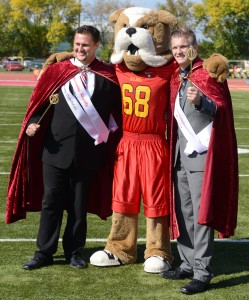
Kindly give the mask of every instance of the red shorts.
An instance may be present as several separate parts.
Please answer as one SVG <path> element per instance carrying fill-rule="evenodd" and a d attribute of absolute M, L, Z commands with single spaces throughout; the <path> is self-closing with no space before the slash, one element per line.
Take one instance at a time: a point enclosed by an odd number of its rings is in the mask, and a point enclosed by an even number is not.
<path fill-rule="evenodd" d="M 141 196 L 144 206 L 144 213 L 146 217 L 156 217 L 169 215 L 169 154 L 168 145 L 165 137 L 152 134 L 137 134 L 125 132 L 119 144 L 117 151 L 117 159 L 114 170 L 113 198 L 112 203 L 112 207 L 113 211 L 126 214 L 137 214 L 140 212 Z"/>

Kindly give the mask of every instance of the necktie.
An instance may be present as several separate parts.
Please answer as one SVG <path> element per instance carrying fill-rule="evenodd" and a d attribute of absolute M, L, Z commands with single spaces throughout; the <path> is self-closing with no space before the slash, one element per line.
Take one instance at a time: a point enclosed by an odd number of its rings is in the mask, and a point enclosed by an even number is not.
<path fill-rule="evenodd" d="M 184 92 L 187 81 L 187 74 L 184 73 L 180 75 L 181 85 L 179 92 L 180 105 L 182 106 L 182 99 Z"/>
<path fill-rule="evenodd" d="M 83 70 L 81 74 L 83 86 L 86 90 L 87 82 L 87 74 L 85 70 L 84 71 Z"/>

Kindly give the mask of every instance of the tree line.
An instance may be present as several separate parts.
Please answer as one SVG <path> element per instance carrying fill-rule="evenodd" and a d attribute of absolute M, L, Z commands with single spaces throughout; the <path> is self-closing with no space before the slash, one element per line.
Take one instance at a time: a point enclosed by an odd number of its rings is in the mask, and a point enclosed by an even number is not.
<path fill-rule="evenodd" d="M 82 4 L 80 0 L 28 0 L 24 1 L 20 0 L 1 0 L 0 5 L 0 56 L 18 55 L 23 56 L 45 57 L 54 52 L 61 42 L 68 42 L 71 46 L 75 30 L 81 23 L 90 24 L 99 28 L 101 32 L 101 38 L 102 44 L 100 56 L 104 59 L 109 59 L 113 48 L 113 38 L 112 25 L 108 23 L 108 17 L 116 9 L 134 6 L 131 0 L 96 0 Z M 166 0 L 157 4 L 157 9 L 167 10 L 176 16 L 179 21 L 178 26 L 186 25 L 194 30 L 201 38 L 199 42 L 199 53 L 204 58 L 215 52 L 221 53 L 229 59 L 249 59 L 249 0 L 202 0 L 200 4 L 185 0 Z"/>

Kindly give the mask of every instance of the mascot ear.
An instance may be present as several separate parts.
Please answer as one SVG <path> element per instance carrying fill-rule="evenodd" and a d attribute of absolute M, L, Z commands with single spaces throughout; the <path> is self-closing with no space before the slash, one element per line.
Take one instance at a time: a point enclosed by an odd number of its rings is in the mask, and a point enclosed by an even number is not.
<path fill-rule="evenodd" d="M 120 15 L 124 10 L 125 9 L 119 9 L 115 11 L 109 16 L 109 21 L 112 23 L 116 23 Z"/>
<path fill-rule="evenodd" d="M 227 78 L 229 74 L 229 66 L 228 61 L 223 55 L 215 53 L 216 54 L 211 55 L 209 58 L 204 61 L 203 66 L 208 72 L 210 77 L 217 80 L 217 82 L 224 82 Z"/>
<path fill-rule="evenodd" d="M 159 10 L 157 13 L 159 22 L 165 24 L 167 24 L 171 26 L 176 26 L 177 24 L 177 18 L 175 16 L 168 12 L 167 11 Z"/>

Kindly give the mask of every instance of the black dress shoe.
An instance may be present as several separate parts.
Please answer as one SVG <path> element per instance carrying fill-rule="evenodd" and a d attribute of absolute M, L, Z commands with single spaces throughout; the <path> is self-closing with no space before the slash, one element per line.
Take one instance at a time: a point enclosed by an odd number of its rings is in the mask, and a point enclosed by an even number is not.
<path fill-rule="evenodd" d="M 175 269 L 177 270 L 171 271 L 165 271 L 160 273 L 160 276 L 164 278 L 175 280 L 180 280 L 188 278 L 191 279 L 193 278 L 193 273 L 187 272 L 180 268 Z"/>
<path fill-rule="evenodd" d="M 22 266 L 24 270 L 31 270 L 38 269 L 42 267 L 48 266 L 53 264 L 53 259 L 52 257 L 46 258 L 40 259 L 42 258 L 35 257 Z"/>
<path fill-rule="evenodd" d="M 200 293 L 205 291 L 209 288 L 209 284 L 195 279 L 193 279 L 190 283 L 181 288 L 180 291 L 185 294 L 193 294 Z"/>
<path fill-rule="evenodd" d="M 85 261 L 81 255 L 77 254 L 73 254 L 69 261 L 69 263 L 72 267 L 81 268 L 86 268 L 86 264 Z"/>

